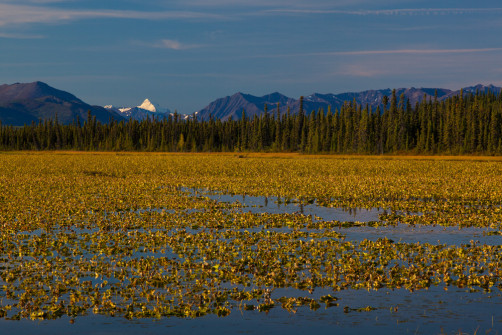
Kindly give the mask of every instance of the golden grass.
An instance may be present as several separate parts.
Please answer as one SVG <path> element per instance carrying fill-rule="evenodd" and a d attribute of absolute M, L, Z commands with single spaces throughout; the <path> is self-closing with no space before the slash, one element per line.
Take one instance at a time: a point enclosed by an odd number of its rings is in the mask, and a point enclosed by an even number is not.
<path fill-rule="evenodd" d="M 194 152 L 149 152 L 109 151 L 28 151 L 0 151 L 0 155 L 88 155 L 92 156 L 97 155 L 136 156 L 215 156 L 245 158 L 272 158 L 295 159 L 366 159 L 389 160 L 432 160 L 439 161 L 443 160 L 448 161 L 502 161 L 502 156 L 464 155 L 419 155 L 409 154 L 395 155 L 391 154 L 379 155 L 351 154 L 310 154 L 283 152 Z"/>

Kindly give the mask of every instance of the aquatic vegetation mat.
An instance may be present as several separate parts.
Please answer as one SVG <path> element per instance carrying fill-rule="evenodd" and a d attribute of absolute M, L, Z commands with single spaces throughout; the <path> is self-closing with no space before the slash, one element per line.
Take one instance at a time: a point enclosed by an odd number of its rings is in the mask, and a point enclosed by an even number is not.
<path fill-rule="evenodd" d="M 362 301 L 348 305 L 343 293 L 349 290 L 361 291 L 412 292 L 431 289 L 458 290 L 500 295 L 502 264 L 500 237 L 502 190 L 502 163 L 495 161 L 383 159 L 367 157 L 343 158 L 296 158 L 266 156 L 241 159 L 236 155 L 94 154 L 89 153 L 11 153 L 0 155 L 0 317 L 7 319 L 53 319 L 93 314 L 124 317 L 128 319 L 177 317 L 196 318 L 211 314 L 224 317 L 232 313 L 267 312 L 278 308 L 294 314 L 300 310 L 339 309 L 342 314 L 371 312 L 382 307 L 369 305 Z"/>

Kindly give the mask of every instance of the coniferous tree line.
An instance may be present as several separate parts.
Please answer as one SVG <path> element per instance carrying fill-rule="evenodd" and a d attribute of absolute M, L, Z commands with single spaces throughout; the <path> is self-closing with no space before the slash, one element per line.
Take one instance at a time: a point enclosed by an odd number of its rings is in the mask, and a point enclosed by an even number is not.
<path fill-rule="evenodd" d="M 478 92 L 458 95 L 439 102 L 436 98 L 424 99 L 413 107 L 403 95 L 397 97 L 394 90 L 391 97 L 384 97 L 382 105 L 376 108 L 360 105 L 354 102 L 348 102 L 338 110 L 321 110 L 308 112 L 304 110 L 301 97 L 299 112 L 293 113 L 288 109 L 286 113 L 280 113 L 280 106 L 265 106 L 265 113 L 260 116 L 247 117 L 244 110 L 242 119 L 224 121 L 213 119 L 201 121 L 194 118 L 184 119 L 175 114 L 166 120 L 122 121 L 112 121 L 106 124 L 98 122 L 89 114 L 84 123 L 77 120 L 69 125 L 62 125 L 55 119 L 18 127 L 0 125 L 0 150 L 73 150 L 194 152 L 247 151 L 259 152 L 346 153 L 371 154 L 400 153 L 435 154 L 502 154 L 502 94 Z"/>

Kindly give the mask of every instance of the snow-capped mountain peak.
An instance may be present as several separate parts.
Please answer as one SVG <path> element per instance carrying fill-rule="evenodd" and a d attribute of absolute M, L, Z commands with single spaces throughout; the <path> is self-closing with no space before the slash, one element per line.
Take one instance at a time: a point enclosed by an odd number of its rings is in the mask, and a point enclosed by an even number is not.
<path fill-rule="evenodd" d="M 148 118 L 159 118 L 163 119 L 168 118 L 169 114 L 171 113 L 169 109 L 160 107 L 156 104 L 152 103 L 149 99 L 145 99 L 141 105 L 134 107 L 122 107 L 118 108 L 112 105 L 107 105 L 105 108 L 113 110 L 123 116 L 130 119 L 141 120 Z"/>
<path fill-rule="evenodd" d="M 143 102 L 138 108 L 150 111 L 151 112 L 161 112 L 161 108 L 159 108 L 159 106 L 153 103 L 148 99 L 145 99 Z"/>

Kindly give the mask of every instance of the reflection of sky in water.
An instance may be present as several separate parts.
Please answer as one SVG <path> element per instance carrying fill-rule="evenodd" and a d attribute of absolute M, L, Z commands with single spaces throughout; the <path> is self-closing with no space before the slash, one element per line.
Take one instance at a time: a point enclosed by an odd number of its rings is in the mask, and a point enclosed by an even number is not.
<path fill-rule="evenodd" d="M 455 245 L 470 244 L 470 241 L 478 241 L 482 244 L 493 245 L 500 245 L 502 238 L 501 236 L 484 236 L 483 232 L 491 231 L 491 229 L 477 228 L 464 228 L 460 230 L 456 227 L 425 226 L 421 225 L 410 226 L 405 224 L 401 224 L 397 226 L 375 227 L 356 227 L 339 229 L 340 232 L 346 235 L 346 239 L 359 241 L 364 239 L 373 240 L 386 237 L 395 241 L 393 242 L 414 243 L 418 242 L 422 243 Z"/>
<path fill-rule="evenodd" d="M 394 226 L 373 227 L 365 226 L 343 228 L 335 228 L 335 230 L 346 235 L 346 240 L 359 241 L 366 239 L 376 241 L 377 239 L 386 237 L 396 242 L 411 243 L 421 242 L 421 243 L 454 245 L 469 244 L 471 240 L 490 245 L 499 245 L 502 241 L 502 236 L 487 236 L 482 233 L 494 230 L 487 228 L 466 228 L 418 225 L 412 226 L 404 224 Z M 221 194 L 198 193 L 217 201 L 231 203 L 238 202 L 243 205 L 242 212 L 278 214 L 293 213 L 311 215 L 325 221 L 356 222 L 362 222 L 379 221 L 379 214 L 383 214 L 386 210 L 377 208 L 369 209 L 349 209 L 325 207 L 314 204 L 303 205 L 296 203 L 280 203 L 276 197 L 264 197 Z"/>
<path fill-rule="evenodd" d="M 343 222 L 348 221 L 370 222 L 379 220 L 379 214 L 385 213 L 383 209 L 351 209 L 333 208 L 318 206 L 314 204 L 310 204 L 304 205 L 296 203 L 280 203 L 279 199 L 275 197 L 266 197 L 244 196 L 221 194 L 206 194 L 204 195 L 216 201 L 229 203 L 240 202 L 244 207 L 243 212 L 279 214 L 288 213 L 296 213 L 318 217 L 325 221 L 332 221 L 334 220 Z"/>
<path fill-rule="evenodd" d="M 377 291 L 351 290 L 337 292 L 316 289 L 312 295 L 307 292 L 302 292 L 301 296 L 316 298 L 327 293 L 339 298 L 339 306 L 326 309 L 324 304 L 316 311 L 312 311 L 307 307 L 298 308 L 296 313 L 290 313 L 278 306 L 267 313 L 255 311 L 240 311 L 234 308 L 229 316 L 222 318 L 212 315 L 194 319 L 167 318 L 161 319 L 144 319 L 129 321 L 122 317 L 114 318 L 96 315 L 75 318 L 75 324 L 69 324 L 69 316 L 53 321 L 32 321 L 28 320 L 14 321 L 1 320 L 2 334 L 73 334 L 77 335 L 128 334 L 213 334 L 217 335 L 230 334 L 302 334 L 314 331 L 330 334 L 442 334 L 486 334 L 499 334 L 502 330 L 502 298 L 498 289 L 492 293 L 468 292 L 464 289 L 450 287 L 447 292 L 440 286 L 411 293 L 405 290 L 392 290 L 382 289 Z M 368 312 L 359 312 L 354 310 L 344 313 L 344 306 L 354 309 L 370 306 L 378 309 Z M 283 292 L 274 292 L 273 297 L 280 297 L 282 293 L 289 296 L 288 289 Z"/>
<path fill-rule="evenodd" d="M 349 290 L 334 292 L 329 289 L 316 288 L 312 294 L 291 288 L 273 290 L 272 298 L 276 299 L 285 296 L 318 298 L 327 294 L 337 297 L 339 306 L 326 309 L 324 304 L 316 311 L 312 311 L 306 306 L 298 308 L 296 313 L 289 313 L 278 305 L 267 313 L 255 311 L 240 311 L 235 307 L 229 316 L 222 318 L 212 315 L 194 319 L 175 318 L 127 320 L 121 316 L 116 318 L 91 314 L 87 316 L 76 318 L 75 324 L 69 324 L 69 317 L 51 321 L 32 321 L 28 320 L 10 321 L 0 319 L 1 334 L 73 334 L 77 335 L 128 334 L 257 334 L 270 333 L 286 335 L 311 332 L 333 334 L 494 334 L 502 333 L 502 298 L 500 289 L 494 288 L 492 293 L 473 292 L 449 286 L 446 292 L 443 285 L 413 292 L 404 289 L 371 291 L 361 290 Z M 443 244 L 468 244 L 472 240 L 485 244 L 500 245 L 502 236 L 483 236 L 483 232 L 490 229 L 399 225 L 384 227 L 366 227 L 334 228 L 345 235 L 347 240 L 375 239 L 386 237 L 397 242 Z M 280 214 L 293 213 L 308 215 L 327 221 L 357 221 L 361 222 L 378 221 L 383 209 L 370 209 L 348 210 L 322 207 L 311 204 L 302 206 L 294 203 L 282 204 L 275 198 L 210 194 L 203 192 L 199 194 L 221 202 L 239 202 L 245 207 L 234 209 L 243 212 Z M 367 305 L 378 309 L 368 312 L 359 312 L 354 309 L 367 307 Z M 344 313 L 344 306 L 349 306 L 349 313 Z"/>

